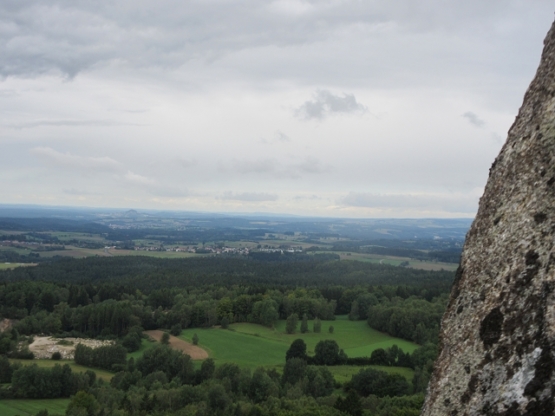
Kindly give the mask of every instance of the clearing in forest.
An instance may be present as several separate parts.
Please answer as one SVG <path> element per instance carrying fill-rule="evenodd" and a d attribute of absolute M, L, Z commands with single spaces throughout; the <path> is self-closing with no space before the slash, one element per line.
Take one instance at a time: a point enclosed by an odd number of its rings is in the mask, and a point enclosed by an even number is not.
<path fill-rule="evenodd" d="M 194 360 L 202 360 L 208 358 L 208 353 L 203 349 L 199 347 L 181 339 L 171 335 L 170 336 L 169 344 L 172 348 L 183 351 L 186 354 L 190 356 Z M 143 332 L 147 335 L 150 336 L 159 342 L 162 338 L 164 332 L 160 330 L 150 330 Z"/>

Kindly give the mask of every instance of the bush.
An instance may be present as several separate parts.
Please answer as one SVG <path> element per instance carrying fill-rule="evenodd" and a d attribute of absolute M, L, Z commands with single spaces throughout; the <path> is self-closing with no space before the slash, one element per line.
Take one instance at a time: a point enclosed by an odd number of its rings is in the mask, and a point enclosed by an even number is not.
<path fill-rule="evenodd" d="M 195 333 L 194 332 L 192 339 L 193 346 L 194 345 L 198 345 L 199 341 L 199 338 L 197 334 Z"/>
<path fill-rule="evenodd" d="M 181 334 L 182 330 L 182 328 L 180 324 L 176 324 L 172 326 L 170 330 L 171 335 L 178 336 Z"/>
<path fill-rule="evenodd" d="M 328 330 L 331 335 L 334 331 L 334 327 L 331 325 L 330 325 Z"/>
<path fill-rule="evenodd" d="M 60 360 L 62 357 L 60 352 L 57 351 L 53 353 L 51 357 L 52 360 Z"/>

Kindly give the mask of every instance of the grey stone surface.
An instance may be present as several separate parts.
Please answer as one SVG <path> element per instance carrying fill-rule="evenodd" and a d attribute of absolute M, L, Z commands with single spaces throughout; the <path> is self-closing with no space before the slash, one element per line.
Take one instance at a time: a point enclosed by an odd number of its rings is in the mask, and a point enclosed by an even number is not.
<path fill-rule="evenodd" d="M 554 414 L 555 372 L 555 93 L 555 23 L 547 35 L 541 61 L 536 75 L 525 95 L 523 104 L 500 153 L 492 165 L 484 194 L 481 199 L 477 216 L 468 233 L 447 311 L 443 319 L 440 337 L 440 353 L 429 388 L 422 414 L 447 416 L 480 415 L 529 416 Z"/>

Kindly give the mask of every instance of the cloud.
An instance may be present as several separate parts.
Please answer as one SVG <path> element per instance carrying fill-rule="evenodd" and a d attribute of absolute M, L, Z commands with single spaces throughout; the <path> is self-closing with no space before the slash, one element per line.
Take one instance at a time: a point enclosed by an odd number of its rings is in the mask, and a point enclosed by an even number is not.
<path fill-rule="evenodd" d="M 259 174 L 264 173 L 271 173 L 275 172 L 278 168 L 279 164 L 276 159 L 268 158 L 269 159 L 251 160 L 234 160 L 232 163 L 234 171 L 244 174 L 255 173 Z"/>
<path fill-rule="evenodd" d="M 273 158 L 267 158 L 255 160 L 233 160 L 231 164 L 220 163 L 219 168 L 221 172 L 233 172 L 241 174 L 247 174 L 268 175 L 277 178 L 285 178 L 296 179 L 300 178 L 302 174 L 320 174 L 332 171 L 332 166 L 324 163 L 314 157 L 309 156 L 300 162 L 292 163 L 282 163 Z"/>
<path fill-rule="evenodd" d="M 136 174 L 130 171 L 129 171 L 124 175 L 124 179 L 129 182 L 132 183 L 140 185 L 146 185 L 148 186 L 153 185 L 156 183 L 154 180 L 138 174 Z"/>
<path fill-rule="evenodd" d="M 248 202 L 255 202 L 274 201 L 278 200 L 278 195 L 274 194 L 253 192 L 235 193 L 229 191 L 224 193 L 221 197 L 217 198 L 223 200 L 232 200 Z"/>
<path fill-rule="evenodd" d="M 68 195 L 80 196 L 89 195 L 100 195 L 97 193 L 95 193 L 84 190 L 79 190 L 74 188 L 71 188 L 67 189 L 63 189 L 62 192 Z"/>
<path fill-rule="evenodd" d="M 353 94 L 334 95 L 334 94 L 327 90 L 318 90 L 314 95 L 314 99 L 307 101 L 295 110 L 295 115 L 299 118 L 307 120 L 312 119 L 322 119 L 332 114 L 348 114 L 363 113 L 367 111 L 366 107 L 358 102 Z"/>
<path fill-rule="evenodd" d="M 471 124 L 479 128 L 481 128 L 485 127 L 485 121 L 479 118 L 475 113 L 468 111 L 461 116 L 465 118 L 471 123 Z"/>
<path fill-rule="evenodd" d="M 294 170 L 299 172 L 312 174 L 316 174 L 328 172 L 332 169 L 331 165 L 325 165 L 319 160 L 313 157 L 308 157 L 302 162 L 292 166 Z"/>
<path fill-rule="evenodd" d="M 351 192 L 337 202 L 343 206 L 385 209 L 406 209 L 429 210 L 440 210 L 455 213 L 475 213 L 477 209 L 479 196 L 473 193 L 471 194 L 379 194 Z"/>
<path fill-rule="evenodd" d="M 72 127 L 89 126 L 98 126 L 102 127 L 111 126 L 129 126 L 131 125 L 138 126 L 141 124 L 125 123 L 119 122 L 112 120 L 39 120 L 35 121 L 25 122 L 20 123 L 8 124 L 8 127 L 21 129 L 26 128 L 30 128 L 46 126 L 68 126 Z"/>
<path fill-rule="evenodd" d="M 268 140 L 269 139 L 261 138 L 259 141 L 260 143 L 265 144 L 286 143 L 291 142 L 291 138 L 289 136 L 282 132 L 278 130 L 279 131 L 276 131 L 272 138 Z"/>
<path fill-rule="evenodd" d="M 109 172 L 116 172 L 118 173 L 123 171 L 123 166 L 115 160 L 109 157 L 86 157 L 74 155 L 68 152 L 62 153 L 48 147 L 38 147 L 31 149 L 31 152 L 45 161 L 53 164 L 57 167 L 73 168 L 76 169 Z"/>

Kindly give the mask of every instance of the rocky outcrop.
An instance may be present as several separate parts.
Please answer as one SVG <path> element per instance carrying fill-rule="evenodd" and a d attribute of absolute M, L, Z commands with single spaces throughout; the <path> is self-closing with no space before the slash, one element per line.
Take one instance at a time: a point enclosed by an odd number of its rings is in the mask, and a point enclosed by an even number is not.
<path fill-rule="evenodd" d="M 447 311 L 443 319 L 440 341 L 440 352 L 423 409 L 423 415 L 452 416 L 474 415 L 525 416 L 555 414 L 555 196 L 555 23 L 546 37 L 541 62 L 536 75 L 525 95 L 523 104 L 500 153 L 492 165 L 484 194 L 480 201 L 477 217 L 468 233 Z"/>

